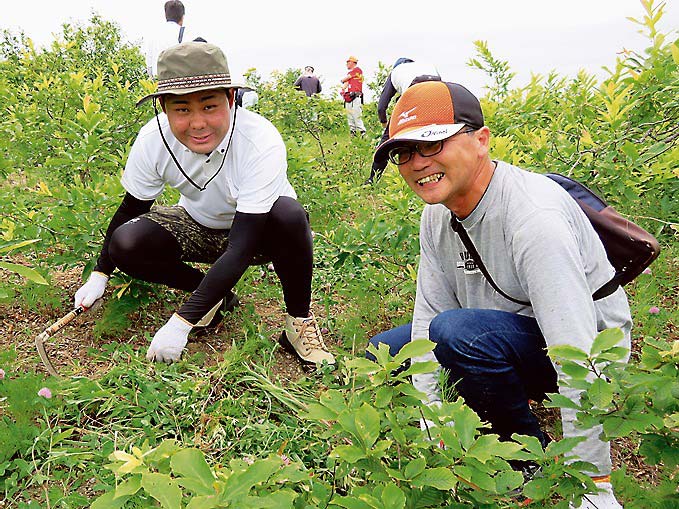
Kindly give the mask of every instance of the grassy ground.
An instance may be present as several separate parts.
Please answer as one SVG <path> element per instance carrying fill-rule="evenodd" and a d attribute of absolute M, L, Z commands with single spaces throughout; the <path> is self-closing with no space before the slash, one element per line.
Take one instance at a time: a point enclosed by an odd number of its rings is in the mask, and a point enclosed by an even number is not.
<path fill-rule="evenodd" d="M 262 267 L 252 267 L 236 288 L 243 304 L 215 332 L 192 338 L 184 362 L 169 367 L 148 365 L 143 356 L 151 337 L 185 298 L 181 293 L 133 282 L 119 299 L 127 281 L 118 279 L 110 285 L 105 308 L 81 317 L 52 340 L 47 348 L 65 379 L 58 381 L 47 377 L 33 346 L 34 336 L 68 310 L 84 264 L 78 259 L 55 265 L 46 265 L 56 258 L 69 260 L 67 241 L 40 252 L 13 254 L 7 258 L 18 264 L 49 266 L 50 286 L 25 285 L 20 277 L 0 271 L 0 286 L 9 296 L 0 305 L 0 367 L 6 372 L 5 385 L 14 379 L 27 393 L 40 386 L 50 387 L 55 397 L 46 405 L 31 394 L 19 409 L 0 399 L 0 415 L 21 425 L 4 431 L 20 437 L 21 448 L 0 458 L 8 497 L 3 507 L 28 507 L 29 501 L 53 506 L 82 507 L 113 476 L 104 467 L 111 450 L 171 436 L 203 450 L 217 463 L 233 457 L 254 457 L 280 450 L 312 467 L 323 465 L 328 449 L 295 414 L 300 401 L 312 401 L 323 388 L 347 384 L 344 359 L 362 355 L 367 341 L 373 334 L 408 321 L 412 308 L 417 251 L 417 226 L 421 205 L 411 196 L 392 167 L 375 187 L 361 186 L 369 170 L 369 151 L 373 141 L 334 135 L 325 141 L 334 172 L 329 174 L 318 164 L 315 145 L 290 146 L 290 176 L 311 216 L 315 239 L 314 310 L 324 330 L 328 346 L 339 355 L 340 365 L 334 372 L 307 373 L 276 343 L 282 324 L 281 292 L 275 275 Z M 633 361 L 645 337 L 677 341 L 679 318 L 678 258 L 675 236 L 663 236 L 663 253 L 650 270 L 627 288 L 635 323 Z M 616 441 L 613 446 L 615 466 L 626 469 L 640 484 L 657 482 L 656 469 L 641 461 L 634 438 Z M 556 412 L 536 408 L 544 424 L 557 437 L 559 428 Z M 19 189 L 3 183 L 0 190 L 5 203 L 11 201 Z M 12 180 L 29 189 L 36 184 L 33 177 L 18 176 Z M 43 197 L 57 216 L 69 206 Z M 47 180 L 50 188 L 60 183 Z"/>

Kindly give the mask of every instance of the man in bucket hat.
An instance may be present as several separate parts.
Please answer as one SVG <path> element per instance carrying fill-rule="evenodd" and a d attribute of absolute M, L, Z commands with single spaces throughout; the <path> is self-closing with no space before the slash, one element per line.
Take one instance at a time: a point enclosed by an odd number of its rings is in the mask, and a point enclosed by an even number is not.
<path fill-rule="evenodd" d="M 546 346 L 569 344 L 588 352 L 598 331 L 618 326 L 625 334 L 621 346 L 630 347 L 631 317 L 627 299 L 622 287 L 606 298 L 594 301 L 591 295 L 615 274 L 601 242 L 586 216 L 567 192 L 549 178 L 489 157 L 490 136 L 478 99 L 460 84 L 432 81 L 412 85 L 402 94 L 390 118 L 389 139 L 379 146 L 374 158 L 389 157 L 409 186 L 425 203 L 420 226 L 420 255 L 413 323 L 372 337 L 372 344 L 388 343 L 392 355 L 411 339 L 431 339 L 437 346 L 425 360 L 438 360 L 462 397 L 506 441 L 515 433 L 536 436 L 545 446 L 548 441 L 527 401 L 544 399 L 546 393 L 558 391 L 575 401 L 581 392 L 573 387 L 557 386 L 557 378 L 562 375 L 547 355 Z M 581 508 L 619 508 L 608 477 L 611 470 L 609 443 L 600 440 L 601 426 L 587 429 L 575 428 L 575 410 L 563 408 L 562 415 L 563 435 L 583 438 L 572 454 L 596 466 L 591 474 L 601 491 L 587 495 Z M 436 375 L 413 375 L 414 386 L 426 393 L 432 405 L 440 402 Z M 460 237 L 466 232 L 499 289 L 517 301 L 507 299 L 491 286 Z"/>
<path fill-rule="evenodd" d="M 149 360 L 170 362 L 179 360 L 191 329 L 214 326 L 239 302 L 232 289 L 250 264 L 271 261 L 281 281 L 287 311 L 281 344 L 308 364 L 334 363 L 334 357 L 326 348 L 317 323 L 310 309 L 312 270 L 312 238 L 308 218 L 287 178 L 286 150 L 281 136 L 271 123 L 254 112 L 239 108 L 234 103 L 234 92 L 240 85 L 232 82 L 225 56 L 217 46 L 201 42 L 188 42 L 166 49 L 158 59 L 158 91 L 145 97 L 138 104 L 151 100 L 159 102 L 163 110 L 141 129 L 131 149 L 122 178 L 125 196 L 109 225 L 98 261 L 88 280 L 75 294 L 75 305 L 87 307 L 103 295 L 108 278 L 116 267 L 132 277 L 192 292 L 191 296 L 154 336 L 147 354 Z M 179 203 L 171 207 L 152 206 L 167 185 L 179 190 Z M 206 274 L 186 262 L 211 263 Z"/>

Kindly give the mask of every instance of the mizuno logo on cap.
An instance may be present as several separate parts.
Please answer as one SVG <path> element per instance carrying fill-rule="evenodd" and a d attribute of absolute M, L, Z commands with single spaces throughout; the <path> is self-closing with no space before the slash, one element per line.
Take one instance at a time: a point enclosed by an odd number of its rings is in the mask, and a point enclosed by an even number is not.
<path fill-rule="evenodd" d="M 410 115 L 417 107 L 418 106 L 414 107 L 409 110 L 402 112 L 399 116 L 399 120 L 397 125 L 401 125 L 402 124 L 416 119 L 418 115 Z"/>

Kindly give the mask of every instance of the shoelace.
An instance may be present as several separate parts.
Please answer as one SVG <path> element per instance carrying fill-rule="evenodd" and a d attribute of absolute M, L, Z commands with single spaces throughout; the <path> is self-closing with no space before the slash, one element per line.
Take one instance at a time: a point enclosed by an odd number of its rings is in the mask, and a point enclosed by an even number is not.
<path fill-rule="evenodd" d="M 315 319 L 311 317 L 303 320 L 299 331 L 299 335 L 302 339 L 303 343 L 307 344 L 310 348 L 326 350 L 322 337 Z"/>

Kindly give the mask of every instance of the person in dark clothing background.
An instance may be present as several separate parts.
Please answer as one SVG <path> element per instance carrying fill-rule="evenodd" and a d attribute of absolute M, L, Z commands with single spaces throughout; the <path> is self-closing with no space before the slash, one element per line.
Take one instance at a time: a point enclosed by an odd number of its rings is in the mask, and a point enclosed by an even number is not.
<path fill-rule="evenodd" d="M 319 78 L 314 75 L 314 67 L 309 65 L 304 68 L 304 73 L 298 77 L 293 86 L 298 90 L 304 91 L 307 96 L 309 97 L 322 91 L 322 87 Z"/>

